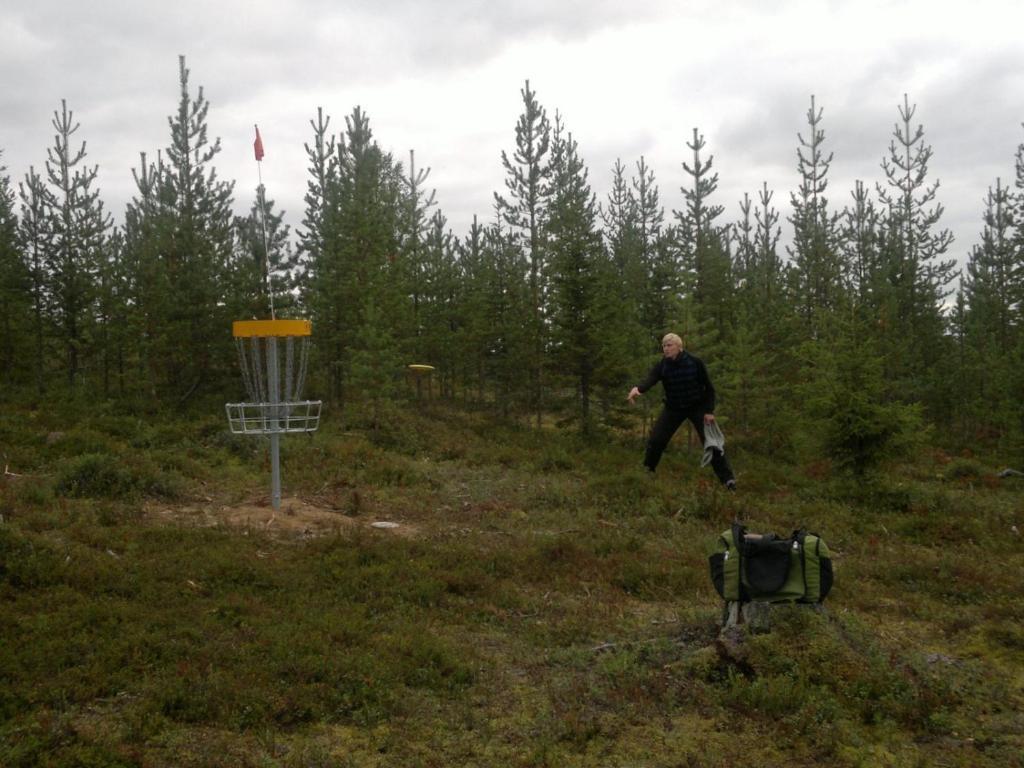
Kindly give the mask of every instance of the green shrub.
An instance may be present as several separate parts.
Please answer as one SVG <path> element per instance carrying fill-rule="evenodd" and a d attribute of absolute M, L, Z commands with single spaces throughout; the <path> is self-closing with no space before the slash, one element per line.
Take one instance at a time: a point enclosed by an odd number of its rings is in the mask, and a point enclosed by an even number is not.
<path fill-rule="evenodd" d="M 65 433 L 54 432 L 47 439 L 51 452 L 61 456 L 75 457 L 85 454 L 104 454 L 116 451 L 116 445 L 110 436 L 91 428 L 77 428 Z"/>
<path fill-rule="evenodd" d="M 543 471 L 570 470 L 574 468 L 576 462 L 566 449 L 560 446 L 552 446 L 544 449 L 540 454 L 536 456 L 535 461 L 537 468 Z"/>
<path fill-rule="evenodd" d="M 12 494 L 17 506 L 38 507 L 46 507 L 55 500 L 53 485 L 44 479 L 34 478 L 25 478 L 14 487 Z"/>
<path fill-rule="evenodd" d="M 62 568 L 62 558 L 44 541 L 36 537 L 27 536 L 4 524 L 0 529 L 0 584 L 6 583 L 16 588 L 33 588 L 49 586 L 59 581 Z"/>
<path fill-rule="evenodd" d="M 977 460 L 969 458 L 958 458 L 949 463 L 946 467 L 943 473 L 943 478 L 948 481 L 965 480 L 970 480 L 980 478 L 984 473 L 984 468 Z"/>
<path fill-rule="evenodd" d="M 78 498 L 130 499 L 146 496 L 173 498 L 181 494 L 182 482 L 179 474 L 168 471 L 161 472 L 151 464 L 139 459 L 125 460 L 110 454 L 86 454 L 71 461 L 60 470 L 54 485 L 55 492 L 59 495 Z"/>

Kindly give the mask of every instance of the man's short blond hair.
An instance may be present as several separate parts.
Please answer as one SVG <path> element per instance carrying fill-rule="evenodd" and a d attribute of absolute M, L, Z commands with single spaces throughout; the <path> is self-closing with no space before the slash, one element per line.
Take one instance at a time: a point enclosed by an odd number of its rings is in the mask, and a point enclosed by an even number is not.
<path fill-rule="evenodd" d="M 664 336 L 662 340 L 662 345 L 666 342 L 671 341 L 678 345 L 682 349 L 683 343 L 681 338 L 678 334 L 670 332 Z"/>

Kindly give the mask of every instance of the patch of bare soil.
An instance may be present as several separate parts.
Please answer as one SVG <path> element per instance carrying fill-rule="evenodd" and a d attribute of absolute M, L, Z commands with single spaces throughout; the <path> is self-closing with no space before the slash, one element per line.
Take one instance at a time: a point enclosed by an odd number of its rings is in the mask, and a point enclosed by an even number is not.
<path fill-rule="evenodd" d="M 189 523 L 201 526 L 226 526 L 246 531 L 250 530 L 276 534 L 286 538 L 311 538 L 351 529 L 358 526 L 380 531 L 386 535 L 413 536 L 417 534 L 416 527 L 402 522 L 364 517 L 353 518 L 334 508 L 326 507 L 295 497 L 282 498 L 279 510 L 274 510 L 266 497 L 252 501 L 229 505 L 212 501 L 207 503 L 178 505 L 152 505 L 148 510 L 149 518 L 159 521 Z"/>

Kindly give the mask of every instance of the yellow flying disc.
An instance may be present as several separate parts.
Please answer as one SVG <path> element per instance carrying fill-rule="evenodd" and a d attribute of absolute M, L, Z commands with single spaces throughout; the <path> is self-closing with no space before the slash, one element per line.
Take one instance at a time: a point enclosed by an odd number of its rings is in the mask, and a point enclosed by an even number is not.
<path fill-rule="evenodd" d="M 409 364 L 408 367 L 410 370 L 419 373 L 425 373 L 430 372 L 435 370 L 435 366 L 424 364 Z"/>

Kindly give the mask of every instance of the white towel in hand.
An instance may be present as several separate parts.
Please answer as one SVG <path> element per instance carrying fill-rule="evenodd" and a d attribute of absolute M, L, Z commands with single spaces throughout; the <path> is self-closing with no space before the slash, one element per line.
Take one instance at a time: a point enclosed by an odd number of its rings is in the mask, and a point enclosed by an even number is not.
<path fill-rule="evenodd" d="M 704 450 L 701 462 L 702 468 L 712 461 L 714 452 L 716 449 L 724 454 L 725 438 L 716 421 L 709 424 L 705 424 L 705 429 Z"/>

